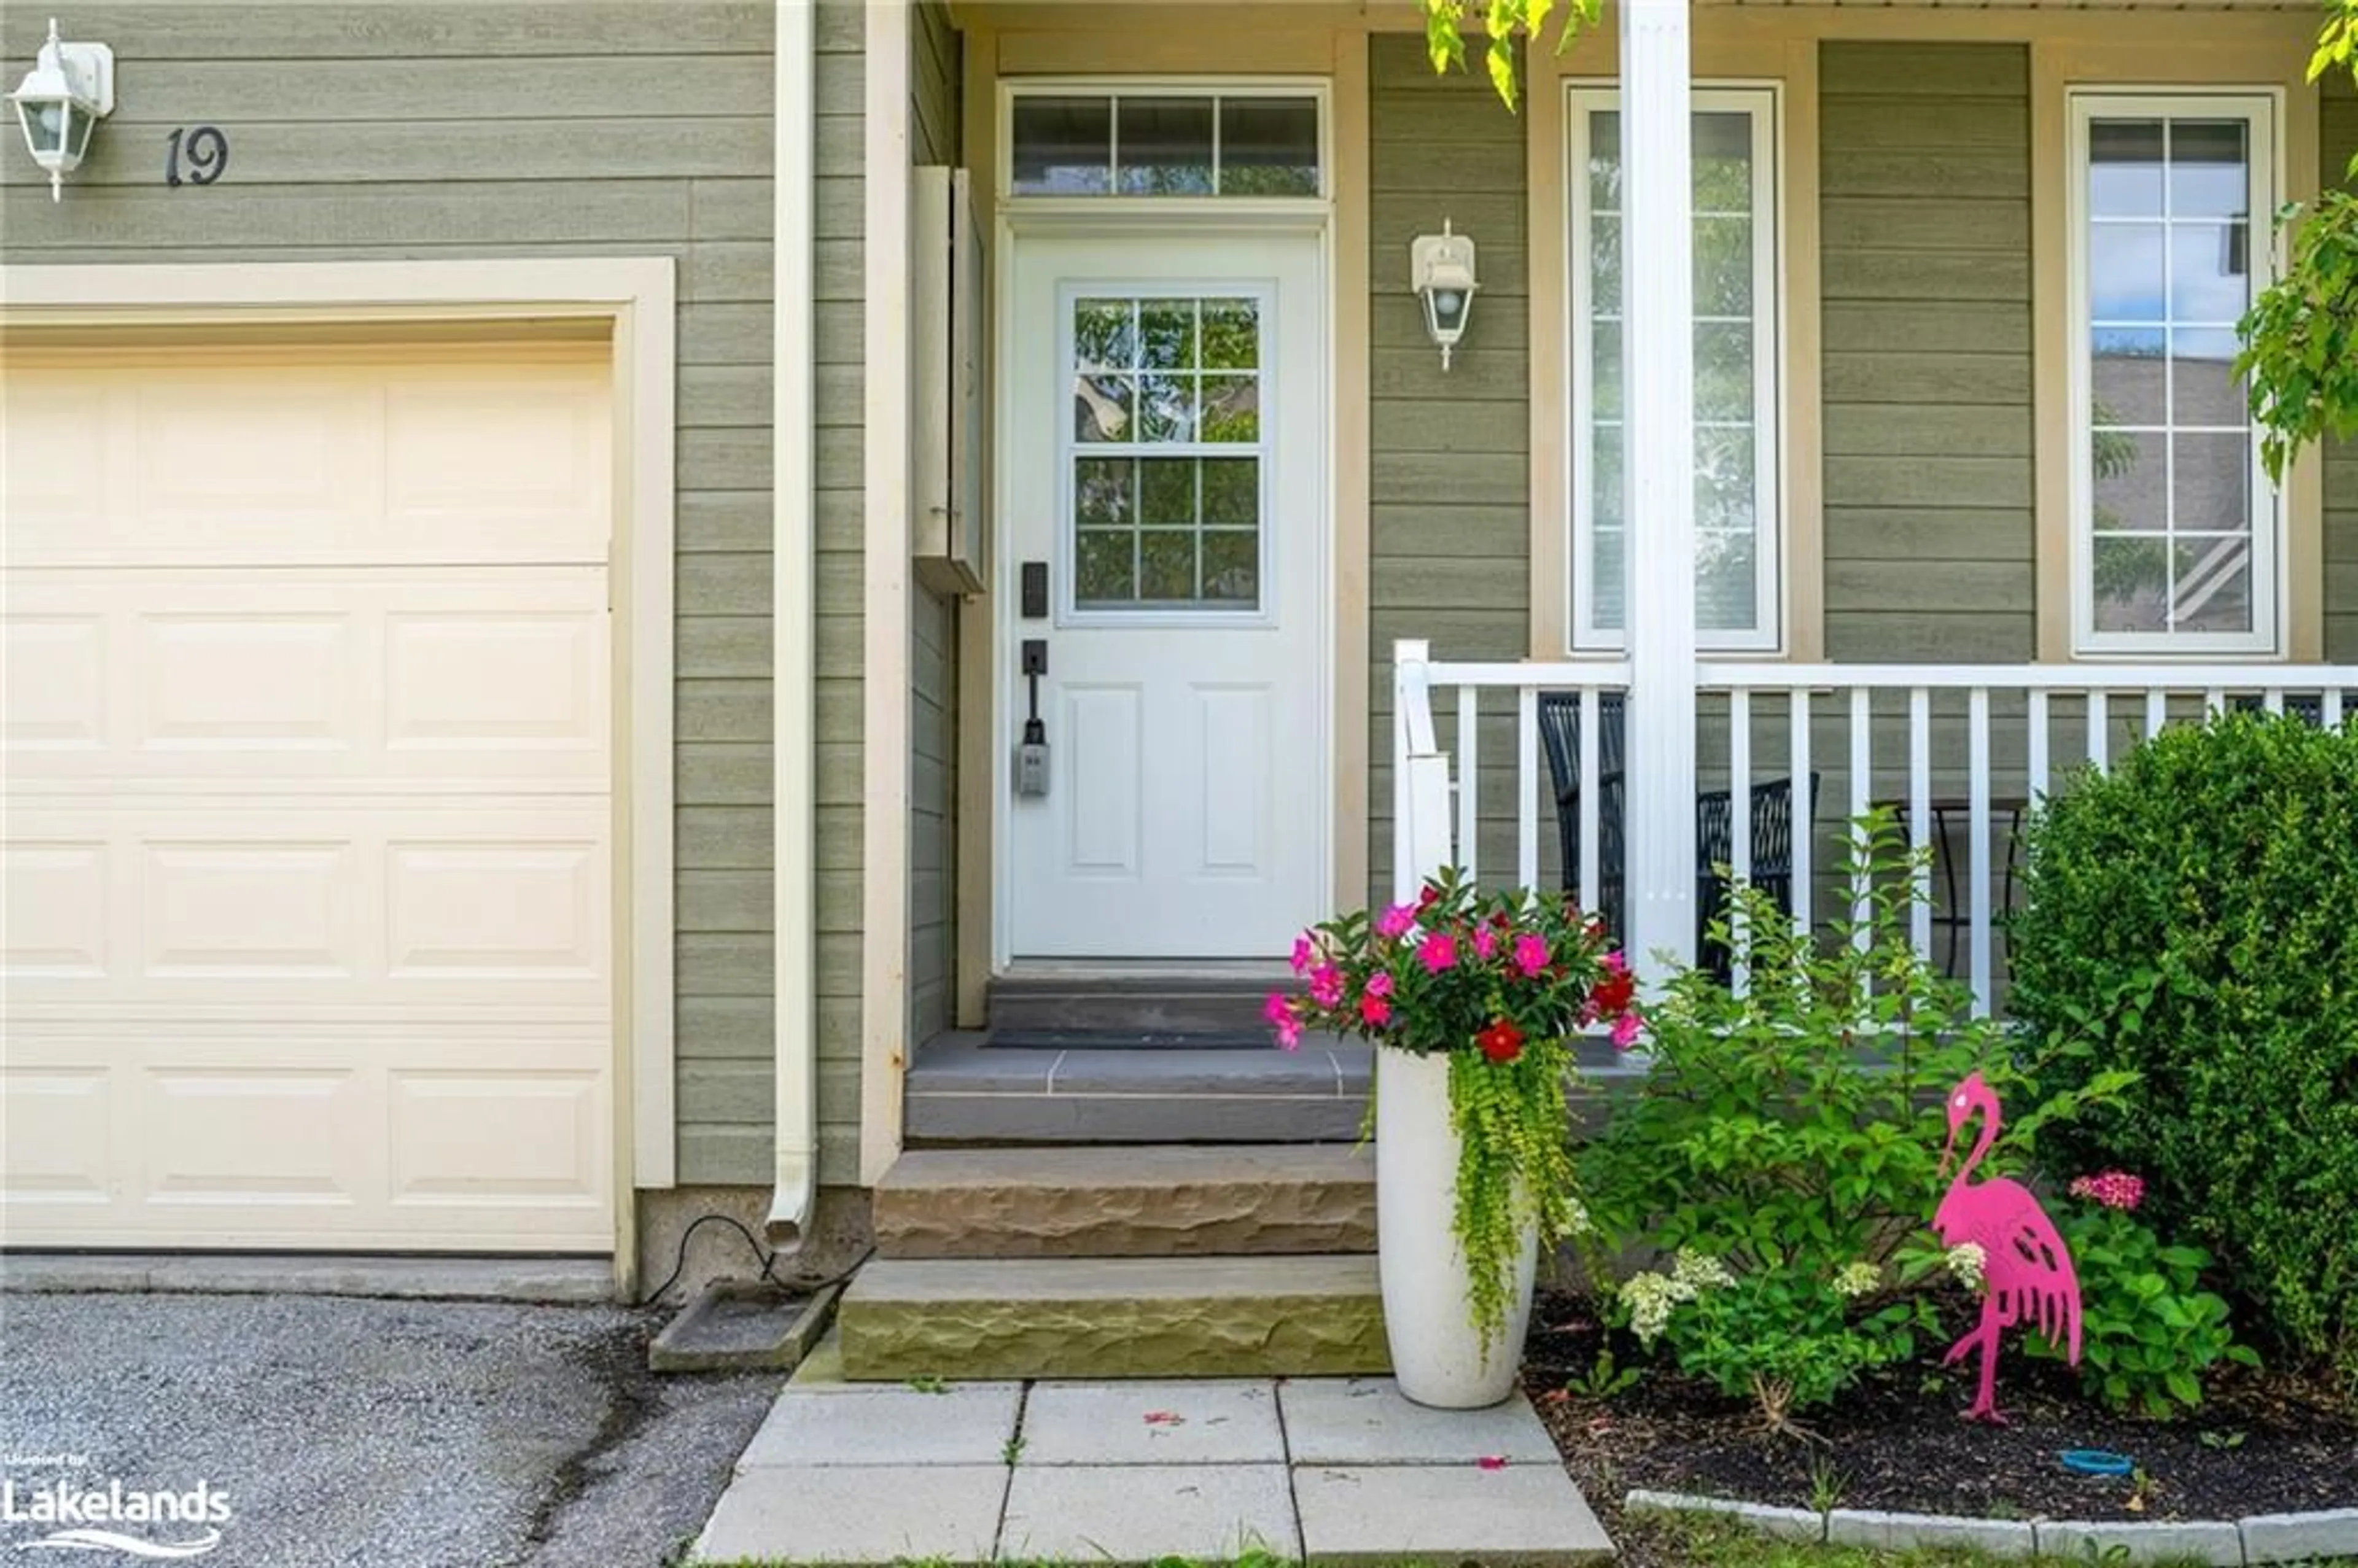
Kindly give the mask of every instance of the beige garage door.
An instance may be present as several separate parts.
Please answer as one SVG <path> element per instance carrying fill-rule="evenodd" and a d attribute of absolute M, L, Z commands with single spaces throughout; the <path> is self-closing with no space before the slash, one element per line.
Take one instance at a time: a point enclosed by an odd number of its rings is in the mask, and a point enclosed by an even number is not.
<path fill-rule="evenodd" d="M 589 346 L 204 346 L 14 351 L 0 379 L 0 504 L 5 504 L 5 897 L 0 1235 L 9 1246 L 611 1250 L 613 1213 L 612 834 L 607 563 L 612 484 L 607 372 Z"/>

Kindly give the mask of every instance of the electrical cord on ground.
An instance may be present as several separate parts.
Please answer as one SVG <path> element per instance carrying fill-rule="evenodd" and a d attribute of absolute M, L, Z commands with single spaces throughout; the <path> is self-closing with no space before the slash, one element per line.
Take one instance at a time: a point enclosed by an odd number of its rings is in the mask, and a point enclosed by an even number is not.
<path fill-rule="evenodd" d="M 708 1223 L 721 1223 L 736 1230 L 761 1262 L 760 1278 L 785 1291 L 813 1293 L 849 1280 L 874 1251 L 872 1243 L 850 1265 L 834 1276 L 805 1284 L 791 1283 L 774 1271 L 780 1253 L 764 1248 L 752 1231 L 736 1217 L 717 1211 L 700 1216 L 687 1226 L 680 1236 L 674 1269 L 663 1282 L 633 1304 L 642 1308 L 654 1304 L 684 1274 L 687 1247 L 697 1231 Z"/>

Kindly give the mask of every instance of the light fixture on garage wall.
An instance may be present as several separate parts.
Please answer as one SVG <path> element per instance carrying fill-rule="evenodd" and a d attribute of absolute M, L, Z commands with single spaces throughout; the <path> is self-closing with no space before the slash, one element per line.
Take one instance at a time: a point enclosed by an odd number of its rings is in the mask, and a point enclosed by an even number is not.
<path fill-rule="evenodd" d="M 16 112 L 27 144 L 37 164 L 49 173 L 54 200 L 60 200 L 63 178 L 82 163 L 97 121 L 110 114 L 114 106 L 114 54 L 107 44 L 60 41 L 57 21 L 52 17 L 48 37 L 32 69 L 7 97 Z"/>
<path fill-rule="evenodd" d="M 1444 371 L 1449 370 L 1453 349 L 1464 336 L 1474 294 L 1479 287 L 1476 273 L 1476 247 L 1469 237 L 1455 235 L 1446 219 L 1440 235 L 1420 235 L 1412 241 L 1412 287 L 1422 298 L 1428 335 L 1441 350 Z"/>

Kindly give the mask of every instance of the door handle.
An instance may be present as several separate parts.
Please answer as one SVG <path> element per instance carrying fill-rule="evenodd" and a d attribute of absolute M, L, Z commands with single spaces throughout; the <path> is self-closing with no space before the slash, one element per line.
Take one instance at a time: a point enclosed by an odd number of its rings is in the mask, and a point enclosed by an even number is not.
<path fill-rule="evenodd" d="M 1049 755 L 1044 726 L 1039 711 L 1039 684 L 1048 671 L 1046 639 L 1024 639 L 1021 644 L 1021 669 L 1028 687 L 1027 717 L 1016 755 L 1016 793 L 1021 796 L 1044 797 L 1049 793 Z M 1040 563 L 1027 563 L 1025 569 L 1027 600 L 1032 567 Z"/>

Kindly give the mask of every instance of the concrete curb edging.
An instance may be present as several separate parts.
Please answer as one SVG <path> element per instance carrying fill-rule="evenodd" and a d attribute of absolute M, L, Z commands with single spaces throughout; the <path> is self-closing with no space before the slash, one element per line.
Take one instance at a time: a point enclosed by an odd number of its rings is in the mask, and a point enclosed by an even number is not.
<path fill-rule="evenodd" d="M 2080 1557 L 2122 1548 L 2130 1562 L 2195 1561 L 2227 1568 L 2339 1558 L 2358 1559 L 2358 1508 L 2247 1517 L 2236 1521 L 2169 1521 L 2011 1520 L 1838 1509 L 1826 1512 L 1640 1488 L 1627 1493 L 1623 1508 L 1633 1512 L 1694 1513 L 1724 1517 L 1754 1530 L 1788 1539 L 1881 1548 L 1963 1547 L 2003 1556 Z"/>

